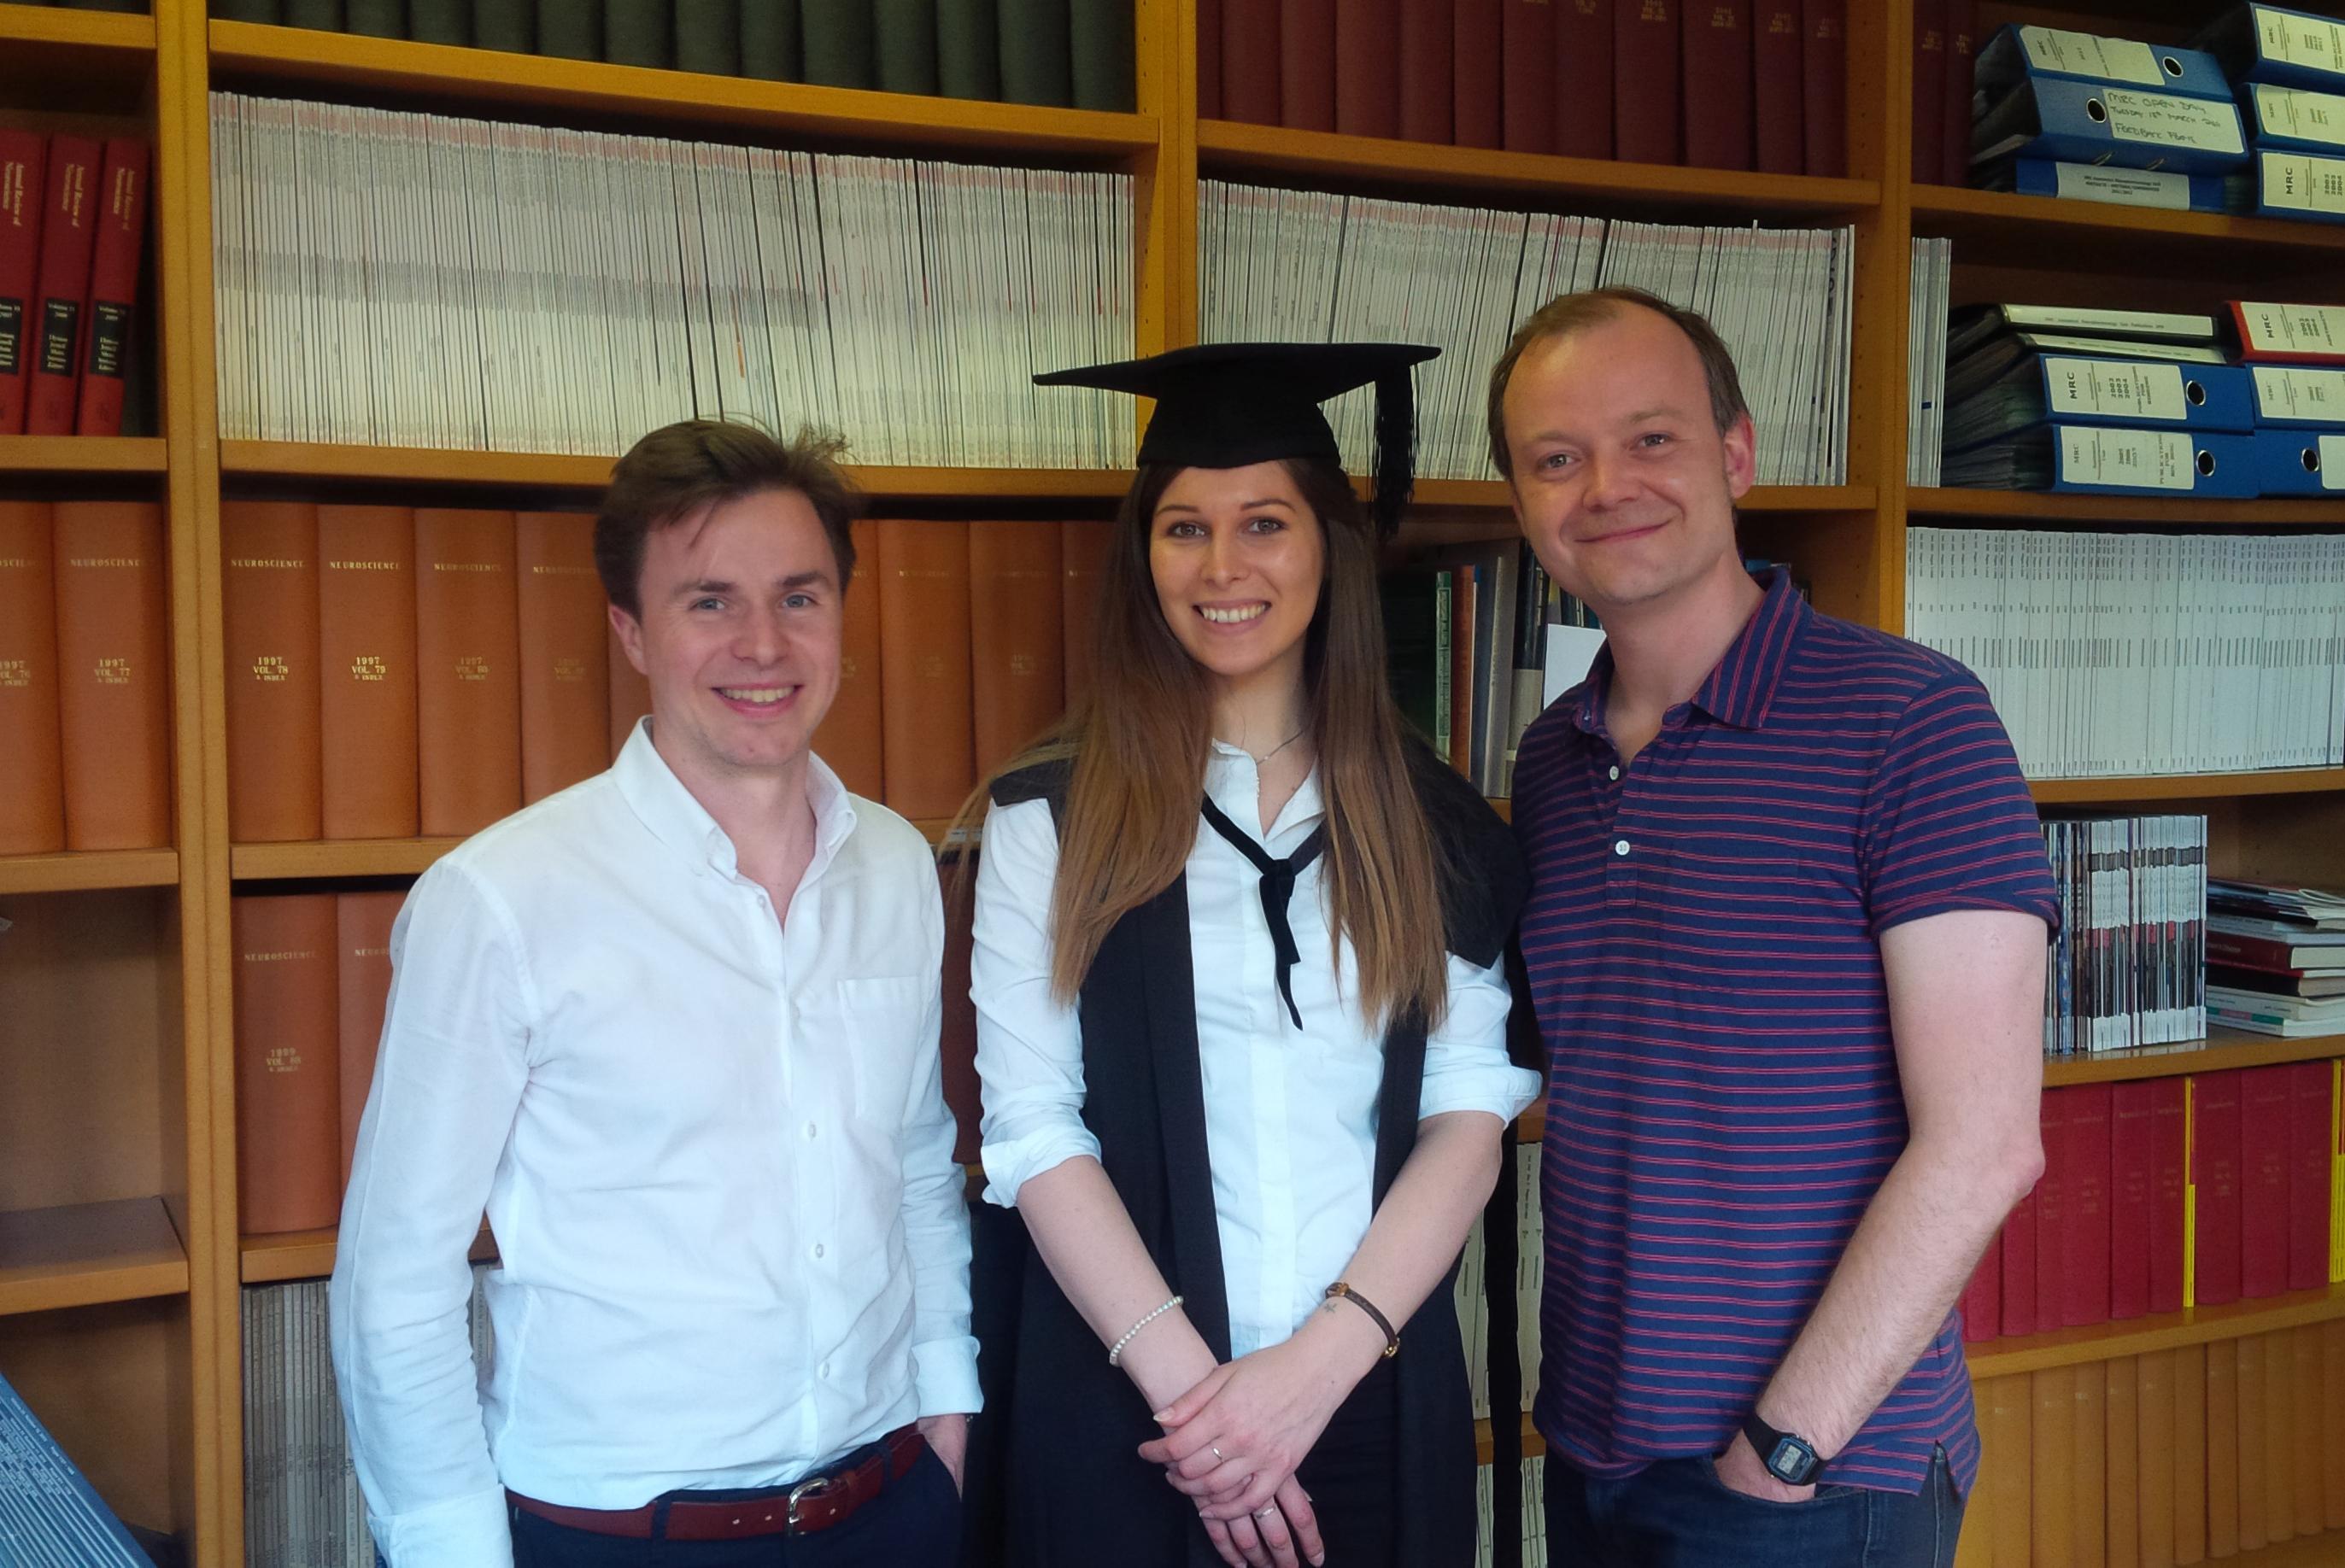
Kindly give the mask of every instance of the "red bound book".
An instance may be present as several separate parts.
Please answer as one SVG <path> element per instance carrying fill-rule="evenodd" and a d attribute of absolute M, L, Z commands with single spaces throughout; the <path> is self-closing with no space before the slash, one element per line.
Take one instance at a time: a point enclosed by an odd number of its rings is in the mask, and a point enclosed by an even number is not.
<path fill-rule="evenodd" d="M 98 142 L 61 133 L 52 138 L 42 210 L 41 257 L 36 283 L 25 430 L 28 434 L 71 434 L 76 410 L 77 373 L 86 323 L 89 268 L 96 235 L 102 150 Z"/>
<path fill-rule="evenodd" d="M 1556 148 L 1554 116 L 1556 29 L 1551 0 L 1501 0 L 1500 73 L 1501 76 L 1502 145 L 1507 151 L 1551 154 Z"/>
<path fill-rule="evenodd" d="M 2062 1327 L 2066 1310 L 2070 1199 L 2075 1169 L 2075 1151 L 2069 1132 L 2070 1089 L 2052 1089 L 2041 1095 L 2041 1123 L 2046 1168 L 2035 1190 L 2036 1250 L 2035 1322 L 2039 1332 Z"/>
<path fill-rule="evenodd" d="M 1977 41 L 1976 0 L 1946 0 L 1944 66 L 1945 84 L 1942 106 L 1941 183 L 1954 187 L 1968 185 L 1974 69 Z"/>
<path fill-rule="evenodd" d="M 406 895 L 402 891 L 342 892 L 335 897 L 338 940 L 338 1075 L 342 1184 L 346 1187 L 365 1106 L 369 1097 L 391 978 L 390 938 Z"/>
<path fill-rule="evenodd" d="M 1690 0 L 1682 5 L 1684 161 L 1690 166 L 1743 170 L 1753 167 L 1752 86 L 1753 45 L 1750 0 Z"/>
<path fill-rule="evenodd" d="M 2288 1289 L 2314 1290 L 2328 1282 L 2330 1215 L 2331 1071 L 2328 1062 L 2292 1063 L 2287 1069 L 2291 1082 L 2290 1172 Z"/>
<path fill-rule="evenodd" d="M 47 150 L 46 138 L 34 132 L 0 127 L 0 435 L 22 433 L 39 255 L 40 223 Z"/>
<path fill-rule="evenodd" d="M 1803 89 L 1804 66 L 1801 8 L 1796 0 L 1772 0 L 1756 6 L 1753 15 L 1753 106 L 1755 167 L 1761 172 L 1798 175 L 1803 171 Z"/>
<path fill-rule="evenodd" d="M 1452 140 L 1451 96 L 1453 89 L 1453 15 L 1448 0 L 1399 0 L 1399 135 L 1407 140 L 1445 145 Z"/>
<path fill-rule="evenodd" d="M 1223 118 L 1221 52 L 1222 45 L 1221 0 L 1197 0 L 1197 114 L 1200 118 Z"/>
<path fill-rule="evenodd" d="M 2000 1239 L 2002 1284 L 2000 1326 L 2004 1337 L 2029 1335 L 2037 1331 L 2037 1220 L 2034 1190 L 2016 1203 L 2005 1220 Z"/>
<path fill-rule="evenodd" d="M 1327 131 L 1335 130 L 1335 0 L 1280 0 L 1278 53 L 1279 124 L 1292 129 Z"/>
<path fill-rule="evenodd" d="M 1497 148 L 1501 145 L 1502 128 L 1500 54 L 1502 31 L 1500 0 L 1454 0 L 1452 104 L 1455 145 L 1467 147 Z"/>
<path fill-rule="evenodd" d="M 2210 1073 L 2190 1079 L 2191 1100 L 2189 1159 L 2194 1208 L 2191 1227 L 2196 1245 L 2192 1269 L 2193 1306 L 2222 1305 L 2239 1300 L 2241 1286 L 2241 1082 L 2238 1070 Z"/>
<path fill-rule="evenodd" d="M 83 356 L 75 432 L 83 435 L 118 435 L 122 431 L 126 370 L 137 295 L 148 187 L 148 147 L 137 138 L 110 138 L 106 144 L 86 324 L 86 347 Z"/>
<path fill-rule="evenodd" d="M 1999 1337 L 2001 1325 L 2002 1263 L 2002 1239 L 1999 1233 L 1987 1246 L 1959 1303 L 1965 1343 L 1989 1340 Z"/>
<path fill-rule="evenodd" d="M 2069 1098 L 2066 1118 L 2070 1154 L 2067 1190 L 2067 1244 L 2063 1260 L 2063 1327 L 2080 1327 L 2106 1322 L 2110 1317 L 2112 1127 L 2111 1085 L 2092 1083 L 2062 1090 Z"/>
<path fill-rule="evenodd" d="M 2188 1205 L 2187 1081 L 2179 1077 L 2149 1080 L 2151 1108 L 2151 1188 L 2149 1218 L 2148 1311 L 2155 1313 L 2177 1312 L 2185 1305 L 2186 1218 Z"/>
<path fill-rule="evenodd" d="M 1673 165 L 1681 162 L 1680 97 L 1680 40 L 1679 31 L 1679 0 L 1616 0 L 1614 42 L 1615 157 L 1623 161 Z"/>
<path fill-rule="evenodd" d="M 1344 0 L 1335 15 L 1335 128 L 1341 133 L 1390 138 L 1400 136 L 1400 86 L 1399 57 L 1395 47 L 1399 24 L 1399 0 Z"/>
<path fill-rule="evenodd" d="M 1945 61 L 1946 0 L 1914 0 L 1913 25 L 1913 105 L 1912 178 L 1917 183 L 1936 183 L 1944 165 L 1944 96 L 1948 72 Z"/>
<path fill-rule="evenodd" d="M 1555 66 L 1552 90 L 1555 150 L 1562 155 L 1601 159 L 1612 157 L 1614 112 L 1612 66 L 1614 20 L 1612 0 L 1554 0 Z"/>
<path fill-rule="evenodd" d="M 2155 1080 L 2133 1080 L 2114 1084 L 2111 1098 L 2110 1263 L 2108 1317 L 2115 1321 L 2139 1317 L 2149 1310 L 2151 1239 L 2156 1174 Z"/>
<path fill-rule="evenodd" d="M 1802 95 L 1804 173 L 1813 177 L 1842 177 L 1848 173 L 1846 127 L 1846 0 L 1802 0 Z"/>
<path fill-rule="evenodd" d="M 2239 1118 L 2240 1177 L 2240 1296 L 2257 1300 L 2286 1290 L 2289 1267 L 2291 1100 L 2293 1091 L 2288 1065 L 2242 1069 Z"/>
<path fill-rule="evenodd" d="M 1265 125 L 1280 124 L 1280 0 L 1221 0 L 1222 35 L 1221 59 L 1222 112 L 1228 120 Z"/>

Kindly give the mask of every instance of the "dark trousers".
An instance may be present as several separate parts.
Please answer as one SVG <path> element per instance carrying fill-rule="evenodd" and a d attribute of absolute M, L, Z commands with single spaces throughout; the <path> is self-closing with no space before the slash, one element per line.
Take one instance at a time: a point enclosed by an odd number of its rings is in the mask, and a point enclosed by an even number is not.
<path fill-rule="evenodd" d="M 1384 1360 L 1355 1388 L 1297 1469 L 1296 1479 L 1311 1499 L 1326 1552 L 1326 1568 L 1402 1568 L 1396 1556 L 1397 1527 L 1397 1403 L 1393 1362 Z"/>
<path fill-rule="evenodd" d="M 515 1568 L 952 1568 L 959 1551 L 959 1501 L 949 1472 L 933 1452 L 924 1452 L 910 1470 L 839 1524 L 819 1533 L 797 1536 L 775 1535 L 719 1542 L 644 1541 L 608 1536 L 559 1525 L 516 1508 L 510 1508 Z M 669 1495 L 757 1498 L 783 1493 L 787 1489 L 755 1492 Z"/>
<path fill-rule="evenodd" d="M 1549 1568 L 1949 1568 L 1964 1507 L 1940 1452 L 1917 1495 L 1824 1483 L 1807 1502 L 1786 1503 L 1754 1498 L 1723 1485 L 1710 1457 L 1667 1460 L 1620 1481 L 1589 1477 L 1551 1454 L 1543 1469 Z"/>

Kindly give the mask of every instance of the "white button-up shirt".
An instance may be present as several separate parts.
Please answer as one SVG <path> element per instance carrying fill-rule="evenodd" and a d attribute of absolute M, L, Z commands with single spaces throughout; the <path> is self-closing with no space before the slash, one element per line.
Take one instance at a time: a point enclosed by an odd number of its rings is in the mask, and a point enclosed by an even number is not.
<path fill-rule="evenodd" d="M 729 838 L 669 770 L 640 726 L 611 770 L 498 824 L 441 859 L 414 887 L 392 935 L 394 985 L 345 1206 L 330 1297 L 333 1360 L 372 1528 L 394 1568 L 509 1568 L 512 1553 L 502 1488 L 566 1505 L 624 1510 L 672 1489 L 779 1485 L 917 1417 L 979 1408 L 968 1285 L 969 1229 L 939 1071 L 941 902 L 927 845 L 902 818 L 847 793 L 818 759 L 809 765 L 817 849 L 786 911 L 738 871 Z M 502 1259 L 485 1285 L 496 1351 L 478 1391 L 466 1341 L 467 1250 L 486 1209 Z"/>
<path fill-rule="evenodd" d="M 1359 1014 L 1349 941 L 1331 948 L 1321 856 L 1301 873 L 1288 912 L 1300 955 L 1290 979 L 1303 1027 L 1295 1027 L 1277 990 L 1275 956 L 1254 865 L 1201 819 L 1185 870 L 1204 1112 L 1234 1356 L 1284 1340 L 1322 1301 L 1325 1285 L 1340 1278 L 1370 1226 L 1383 1035 Z M 1011 1207 L 1023 1182 L 1072 1157 L 1100 1153 L 1081 1116 L 1085 1089 L 1078 1011 L 1051 998 L 1049 916 L 1060 848 L 1049 803 L 1038 799 L 990 810 L 976 885 L 972 991 L 979 1017 L 977 1064 L 983 1086 L 983 1155 L 989 1201 Z M 1419 1118 L 1470 1109 L 1511 1120 L 1538 1091 L 1538 1074 L 1508 1064 L 1503 1035 L 1510 999 L 1501 961 L 1484 969 L 1449 956 L 1447 1017 L 1427 1038 Z M 1252 833 L 1260 823 L 1257 768 L 1245 752 L 1216 743 L 1206 770 L 1206 792 L 1232 821 Z M 1296 851 L 1324 814 L 1315 769 L 1280 812 L 1262 845 L 1275 858 Z"/>

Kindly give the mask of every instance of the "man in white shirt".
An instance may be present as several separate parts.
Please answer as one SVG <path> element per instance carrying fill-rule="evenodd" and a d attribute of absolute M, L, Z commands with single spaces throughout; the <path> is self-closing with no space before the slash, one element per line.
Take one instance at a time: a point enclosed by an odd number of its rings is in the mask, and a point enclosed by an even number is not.
<path fill-rule="evenodd" d="M 847 793 L 810 744 L 839 683 L 843 597 L 853 571 L 848 490 L 823 440 L 782 444 L 747 427 L 693 420 L 647 435 L 616 467 L 594 537 L 614 625 L 654 704 L 611 770 L 493 825 L 440 860 L 415 886 L 391 938 L 395 982 L 346 1201 L 331 1294 L 333 1357 L 371 1523 L 390 1568 L 658 1564 L 910 1568 L 953 1560 L 967 1414 L 979 1405 L 968 1284 L 969 1229 L 939 1063 L 942 909 L 928 845 L 902 818 Z M 477 1387 L 466 1338 L 467 1252 L 485 1209 L 501 1258 L 485 1286 L 495 1348 Z"/>

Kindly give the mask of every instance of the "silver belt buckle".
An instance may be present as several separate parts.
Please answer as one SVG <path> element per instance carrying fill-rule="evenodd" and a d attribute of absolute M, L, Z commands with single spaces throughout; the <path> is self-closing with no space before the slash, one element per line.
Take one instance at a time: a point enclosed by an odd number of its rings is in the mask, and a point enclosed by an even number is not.
<path fill-rule="evenodd" d="M 817 1476 L 800 1482 L 789 1490 L 786 1498 L 787 1508 L 787 1525 L 790 1533 L 797 1534 L 802 1527 L 798 1512 L 801 1499 L 819 1495 L 829 1489 L 833 1483 L 832 1477 Z"/>

